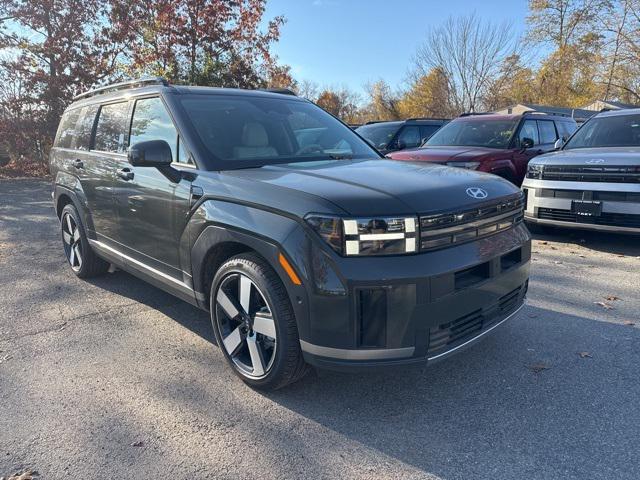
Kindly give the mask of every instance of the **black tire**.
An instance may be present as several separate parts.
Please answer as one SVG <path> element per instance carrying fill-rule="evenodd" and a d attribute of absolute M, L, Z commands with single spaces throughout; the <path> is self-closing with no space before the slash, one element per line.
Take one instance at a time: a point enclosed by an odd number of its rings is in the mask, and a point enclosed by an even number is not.
<path fill-rule="evenodd" d="M 106 273 L 110 264 L 95 254 L 90 245 L 87 239 L 84 227 L 80 219 L 80 216 L 73 204 L 68 204 L 62 209 L 60 220 L 61 230 L 61 234 L 64 250 L 67 260 L 76 276 L 80 278 L 88 278 L 100 275 Z"/>
<path fill-rule="evenodd" d="M 211 319 L 217 342 L 227 361 L 236 374 L 246 383 L 255 388 L 267 390 L 275 390 L 300 380 L 311 368 L 305 363 L 301 352 L 296 320 L 286 289 L 273 269 L 258 254 L 246 253 L 231 258 L 220 267 L 213 278 L 210 294 L 210 305 Z M 275 327 L 274 338 L 258 332 L 258 316 L 269 319 L 271 329 Z M 260 350 L 260 367 L 257 373 L 249 343 L 252 337 L 254 353 L 257 345 Z M 249 287 L 249 299 L 244 301 L 248 308 L 242 307 L 242 282 L 247 283 L 246 277 L 251 283 Z M 227 299 L 231 300 L 232 306 L 223 307 Z M 238 287 L 238 298 L 233 298 L 233 292 Z M 237 315 L 233 315 L 234 307 Z"/>

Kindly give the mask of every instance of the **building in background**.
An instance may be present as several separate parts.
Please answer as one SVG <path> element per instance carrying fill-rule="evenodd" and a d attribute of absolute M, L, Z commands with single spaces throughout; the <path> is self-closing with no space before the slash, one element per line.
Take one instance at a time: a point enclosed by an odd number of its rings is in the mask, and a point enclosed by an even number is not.
<path fill-rule="evenodd" d="M 615 110 L 625 109 L 632 108 L 638 108 L 638 105 L 636 105 L 613 101 L 609 101 L 597 100 L 583 107 L 581 109 L 595 111 L 600 111 L 604 109 Z"/>
<path fill-rule="evenodd" d="M 597 112 L 597 111 L 585 109 L 577 109 L 565 107 L 548 106 L 542 105 L 521 103 L 512 105 L 496 111 L 497 114 L 521 114 L 527 111 L 532 111 L 549 114 L 571 117 L 579 124 L 583 123 Z"/>

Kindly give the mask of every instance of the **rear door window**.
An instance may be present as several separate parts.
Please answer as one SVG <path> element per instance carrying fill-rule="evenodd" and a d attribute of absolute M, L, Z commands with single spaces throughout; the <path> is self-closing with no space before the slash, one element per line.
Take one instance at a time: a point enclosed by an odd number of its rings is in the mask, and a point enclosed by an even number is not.
<path fill-rule="evenodd" d="M 401 131 L 398 137 L 398 143 L 403 144 L 405 148 L 410 148 L 418 146 L 421 142 L 420 141 L 420 134 L 418 126 L 405 126 Z"/>
<path fill-rule="evenodd" d="M 553 121 L 544 121 L 538 120 L 538 126 L 541 144 L 551 144 L 555 142 L 558 138 L 556 132 L 555 126 Z"/>
<path fill-rule="evenodd" d="M 435 125 L 422 125 L 424 126 L 420 126 L 420 133 L 421 141 L 429 139 L 440 127 L 441 126 Z"/>
<path fill-rule="evenodd" d="M 81 112 L 78 108 L 65 112 L 61 120 L 61 121 L 55 145 L 60 148 L 73 148 L 73 144 L 76 136 L 76 125 Z"/>
<path fill-rule="evenodd" d="M 534 145 L 538 145 L 540 143 L 539 138 L 537 124 L 536 120 L 528 120 L 524 121 L 520 130 L 519 137 L 519 141 L 521 145 L 523 139 L 526 138 L 533 140 Z"/>
<path fill-rule="evenodd" d="M 130 144 L 133 145 L 140 142 L 155 140 L 163 140 L 167 142 L 171 148 L 173 162 L 178 161 L 178 137 L 176 129 L 169 115 L 160 98 L 156 97 L 136 101 L 131 127 L 130 138 Z"/>
<path fill-rule="evenodd" d="M 94 144 L 94 149 L 100 151 L 116 153 L 124 153 L 126 146 L 126 130 L 128 107 L 128 102 L 122 102 L 113 104 L 103 105 L 100 109 Z"/>

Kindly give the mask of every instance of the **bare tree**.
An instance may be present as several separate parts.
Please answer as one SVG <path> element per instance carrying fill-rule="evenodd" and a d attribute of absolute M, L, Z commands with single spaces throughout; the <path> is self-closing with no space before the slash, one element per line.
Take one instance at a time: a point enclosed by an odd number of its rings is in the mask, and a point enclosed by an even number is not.
<path fill-rule="evenodd" d="M 591 32 L 601 20 L 601 15 L 606 7 L 610 4 L 610 0 L 529 0 L 529 7 L 530 13 L 526 20 L 529 25 L 529 38 L 536 43 L 551 43 L 558 49 L 562 49 L 575 42 L 582 36 Z"/>
<path fill-rule="evenodd" d="M 416 53 L 414 75 L 423 76 L 436 67 L 443 71 L 447 79 L 452 97 L 452 103 L 457 111 L 477 111 L 483 107 L 484 97 L 490 89 L 493 81 L 499 76 L 505 59 L 517 53 L 518 43 L 511 23 L 496 23 L 483 21 L 474 13 L 466 16 L 450 17 L 441 25 L 429 31 L 425 41 Z"/>

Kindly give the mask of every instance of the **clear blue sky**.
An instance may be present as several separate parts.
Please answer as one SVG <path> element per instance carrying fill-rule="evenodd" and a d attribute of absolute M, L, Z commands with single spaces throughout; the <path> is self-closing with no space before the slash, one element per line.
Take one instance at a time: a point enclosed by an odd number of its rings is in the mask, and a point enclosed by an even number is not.
<path fill-rule="evenodd" d="M 454 0 L 439 1 L 426 0 L 267 0 L 266 19 L 281 14 L 287 18 L 287 23 L 283 28 L 280 41 L 273 49 L 282 62 L 291 66 L 295 78 L 312 80 L 322 85 L 345 85 L 360 92 L 366 82 L 383 78 L 395 88 L 400 85 L 405 78 L 411 59 L 429 27 L 438 25 L 451 15 L 462 15 L 476 11 L 481 17 L 499 22 L 506 20 L 511 21 L 518 32 L 524 32 L 528 1 L 524 0 L 488 0 L 484 1 Z"/>

